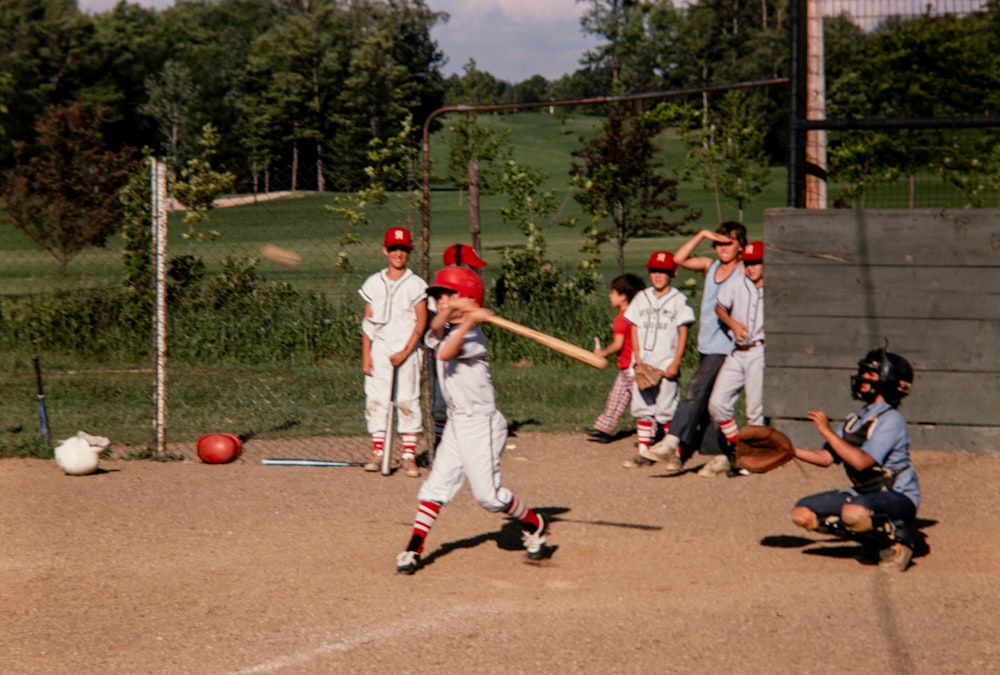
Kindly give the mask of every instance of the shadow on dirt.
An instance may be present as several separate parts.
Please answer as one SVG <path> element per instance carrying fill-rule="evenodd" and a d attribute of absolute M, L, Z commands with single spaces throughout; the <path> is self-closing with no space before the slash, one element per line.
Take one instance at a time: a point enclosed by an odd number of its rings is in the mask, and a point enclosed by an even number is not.
<path fill-rule="evenodd" d="M 846 559 L 853 558 L 863 562 L 867 560 L 864 549 L 858 541 L 850 538 L 832 537 L 824 539 L 815 539 L 807 537 L 794 535 L 770 535 L 761 539 L 760 545 L 775 548 L 803 548 L 803 554 Z M 910 527 L 914 545 L 913 559 L 929 555 L 930 549 L 924 530 L 937 524 L 936 520 L 917 518 Z"/>

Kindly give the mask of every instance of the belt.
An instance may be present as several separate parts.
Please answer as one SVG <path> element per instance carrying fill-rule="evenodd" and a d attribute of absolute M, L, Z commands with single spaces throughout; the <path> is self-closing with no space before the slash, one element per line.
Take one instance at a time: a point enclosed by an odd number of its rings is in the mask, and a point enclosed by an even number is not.
<path fill-rule="evenodd" d="M 734 346 L 734 351 L 745 351 L 749 350 L 758 346 L 762 346 L 765 344 L 765 340 L 759 340 L 749 344 L 738 344 Z"/>

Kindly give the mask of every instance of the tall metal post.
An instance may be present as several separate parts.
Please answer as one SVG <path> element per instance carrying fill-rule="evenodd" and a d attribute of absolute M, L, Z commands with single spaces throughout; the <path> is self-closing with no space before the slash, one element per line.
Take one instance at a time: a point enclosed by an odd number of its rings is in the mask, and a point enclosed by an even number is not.
<path fill-rule="evenodd" d="M 151 170 L 151 209 L 155 295 L 154 310 L 154 440 L 154 451 L 158 457 L 166 457 L 167 395 L 167 234 L 167 176 L 166 165 L 164 161 L 153 158 L 150 162 Z"/>

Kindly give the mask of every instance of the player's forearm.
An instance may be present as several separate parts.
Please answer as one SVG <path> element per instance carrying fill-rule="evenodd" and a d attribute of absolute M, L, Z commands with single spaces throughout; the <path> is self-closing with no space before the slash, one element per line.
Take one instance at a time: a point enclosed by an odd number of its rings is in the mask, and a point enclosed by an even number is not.
<path fill-rule="evenodd" d="M 604 349 L 595 350 L 595 353 L 604 357 L 610 356 L 619 352 L 624 345 L 625 340 L 624 335 L 619 333 L 614 335 L 612 342 Z"/>
<path fill-rule="evenodd" d="M 826 439 L 832 450 L 846 463 L 855 469 L 861 471 L 871 467 L 875 464 L 874 459 L 869 455 L 859 448 L 851 444 L 839 436 L 835 434 Z"/>
<path fill-rule="evenodd" d="M 690 257 L 698 245 L 702 241 L 706 238 L 707 230 L 701 230 L 680 246 L 674 254 L 674 260 L 676 264 L 683 265 Z"/>
<path fill-rule="evenodd" d="M 807 463 L 822 467 L 828 467 L 833 463 L 833 459 L 830 453 L 826 450 L 812 449 L 794 448 L 794 453 L 796 458 Z"/>

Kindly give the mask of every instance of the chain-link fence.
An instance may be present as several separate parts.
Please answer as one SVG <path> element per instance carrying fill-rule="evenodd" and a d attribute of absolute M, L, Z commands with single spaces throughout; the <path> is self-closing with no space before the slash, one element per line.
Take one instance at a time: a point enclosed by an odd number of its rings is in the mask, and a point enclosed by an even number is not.
<path fill-rule="evenodd" d="M 996 8 L 984 0 L 812 0 L 790 4 L 790 78 L 792 82 L 789 190 L 789 205 L 810 208 L 939 208 L 988 207 L 1000 205 L 1000 117 L 995 116 L 996 101 L 990 99 L 996 88 Z"/>

